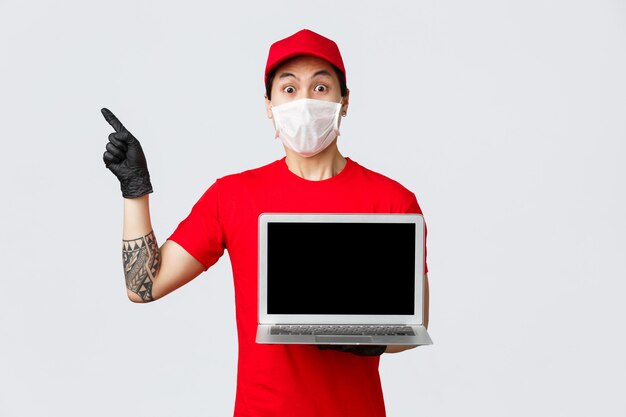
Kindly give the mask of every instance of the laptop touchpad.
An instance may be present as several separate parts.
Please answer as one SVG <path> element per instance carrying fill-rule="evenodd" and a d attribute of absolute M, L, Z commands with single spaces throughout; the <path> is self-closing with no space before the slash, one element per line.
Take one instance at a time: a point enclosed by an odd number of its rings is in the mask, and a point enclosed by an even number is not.
<path fill-rule="evenodd" d="M 332 335 L 315 335 L 315 342 L 333 342 L 356 343 L 361 343 L 372 342 L 373 340 L 371 336 L 354 336 Z"/>

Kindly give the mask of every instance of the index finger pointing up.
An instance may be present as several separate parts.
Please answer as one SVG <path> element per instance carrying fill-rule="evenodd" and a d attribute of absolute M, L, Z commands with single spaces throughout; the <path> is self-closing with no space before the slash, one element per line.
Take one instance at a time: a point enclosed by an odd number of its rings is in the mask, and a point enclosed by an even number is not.
<path fill-rule="evenodd" d="M 127 130 L 122 124 L 119 120 L 111 111 L 106 108 L 102 108 L 101 111 L 105 119 L 113 128 L 116 132 L 127 132 Z"/>

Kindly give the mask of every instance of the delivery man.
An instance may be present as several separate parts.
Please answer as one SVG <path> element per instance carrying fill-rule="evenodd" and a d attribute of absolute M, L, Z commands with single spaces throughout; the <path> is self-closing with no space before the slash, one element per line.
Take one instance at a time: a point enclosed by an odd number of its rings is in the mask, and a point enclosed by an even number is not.
<path fill-rule="evenodd" d="M 221 177 L 211 184 L 160 248 L 151 224 L 148 196 L 153 192 L 145 156 L 139 142 L 107 108 L 101 111 L 114 130 L 110 135 L 103 158 L 106 166 L 119 179 L 124 200 L 123 263 L 128 297 L 132 302 L 145 303 L 159 299 L 190 281 L 209 268 L 228 250 L 233 272 L 239 347 L 235 417 L 315 417 L 382 417 L 386 415 L 378 366 L 381 354 L 399 352 L 416 346 L 333 346 L 262 344 L 255 343 L 257 323 L 257 217 L 264 212 L 345 212 L 422 213 L 414 194 L 396 181 L 363 166 L 339 152 L 337 142 L 342 117 L 347 115 L 349 100 L 345 67 L 336 42 L 309 30 L 305 29 L 271 44 L 264 74 L 266 111 L 285 150 L 285 157 L 260 167 Z M 428 282 L 425 274 L 425 298 L 424 325 L 428 326 Z"/>

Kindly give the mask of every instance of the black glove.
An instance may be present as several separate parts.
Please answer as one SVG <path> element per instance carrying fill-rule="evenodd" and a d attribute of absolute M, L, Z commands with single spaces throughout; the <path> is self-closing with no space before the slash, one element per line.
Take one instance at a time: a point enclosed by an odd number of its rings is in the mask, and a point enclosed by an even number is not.
<path fill-rule="evenodd" d="M 380 356 L 386 349 L 387 345 L 316 345 L 318 349 L 323 350 L 337 350 L 354 354 L 360 356 Z"/>
<path fill-rule="evenodd" d="M 139 142 L 122 124 L 112 112 L 102 107 L 101 111 L 105 119 L 113 128 L 116 131 L 108 136 L 109 142 L 106 146 L 107 151 L 104 152 L 103 159 L 106 167 L 113 172 L 120 182 L 122 194 L 124 198 L 136 198 L 153 192 L 145 156 Z"/>

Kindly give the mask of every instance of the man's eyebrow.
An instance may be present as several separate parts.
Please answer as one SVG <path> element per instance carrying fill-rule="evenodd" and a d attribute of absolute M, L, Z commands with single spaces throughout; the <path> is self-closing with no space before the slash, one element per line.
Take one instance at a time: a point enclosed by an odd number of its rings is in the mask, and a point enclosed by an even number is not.
<path fill-rule="evenodd" d="M 288 72 L 284 72 L 280 74 L 278 78 L 281 79 L 288 77 L 292 77 L 298 80 L 298 78 L 293 74 Z"/>
<path fill-rule="evenodd" d="M 320 75 L 331 76 L 332 76 L 330 72 L 326 70 L 319 70 L 312 76 L 315 77 Z"/>

